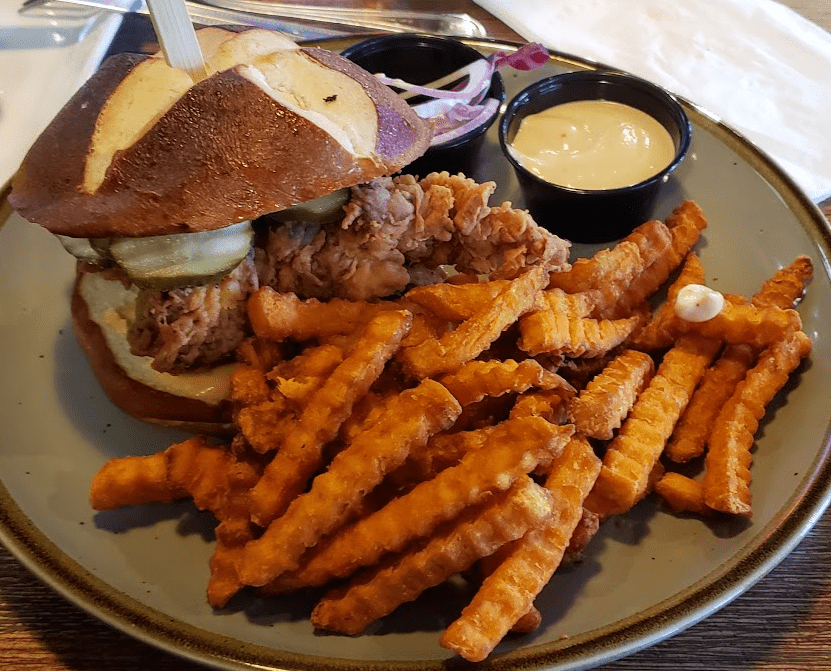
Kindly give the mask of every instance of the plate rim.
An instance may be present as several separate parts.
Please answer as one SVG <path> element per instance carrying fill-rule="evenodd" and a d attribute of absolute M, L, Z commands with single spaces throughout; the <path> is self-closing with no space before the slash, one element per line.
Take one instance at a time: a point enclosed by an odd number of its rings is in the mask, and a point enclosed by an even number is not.
<path fill-rule="evenodd" d="M 731 558 L 691 586 L 641 612 L 608 625 L 553 643 L 532 643 L 489 659 L 489 669 L 546 669 L 568 671 L 593 668 L 645 649 L 686 629 L 727 605 L 770 572 L 797 546 L 831 504 L 831 417 L 822 443 L 810 467 L 776 518 L 763 527 Z M 218 669 L 268 669 L 272 671 L 363 671 L 378 664 L 375 660 L 348 659 L 296 654 L 224 636 L 181 622 L 115 589 L 67 555 L 26 516 L 0 480 L 0 541 L 34 575 L 83 610 L 130 636 L 172 654 Z M 767 153 L 702 107 L 673 93 L 691 116 L 691 121 L 715 133 L 750 164 L 778 195 L 818 247 L 824 249 L 823 268 L 830 277 L 828 260 L 831 256 L 831 226 L 819 208 Z M 551 60 L 578 68 L 624 71 L 592 60 L 549 49 Z M 446 659 L 383 662 L 385 669 L 407 671 L 423 671 L 446 668 Z M 464 38 L 465 44 L 486 49 L 516 49 L 523 43 L 485 38 Z M 336 49 L 369 36 L 351 35 L 302 43 Z"/>

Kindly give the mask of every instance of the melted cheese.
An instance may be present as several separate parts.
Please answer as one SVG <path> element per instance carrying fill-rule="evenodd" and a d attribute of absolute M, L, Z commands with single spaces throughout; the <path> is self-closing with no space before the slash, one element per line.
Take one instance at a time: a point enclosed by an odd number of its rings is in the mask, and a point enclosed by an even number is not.
<path fill-rule="evenodd" d="M 198 399 L 212 405 L 217 405 L 230 394 L 230 376 L 235 364 L 228 364 L 205 371 L 200 371 L 179 375 L 158 372 L 151 367 L 152 358 L 131 355 L 126 337 L 129 323 L 133 315 L 137 292 L 136 288 L 126 289 L 120 282 L 105 279 L 98 273 L 86 273 L 81 277 L 80 293 L 87 304 L 91 320 L 101 327 L 109 347 L 116 361 L 129 377 L 152 388 L 175 395 Z"/>

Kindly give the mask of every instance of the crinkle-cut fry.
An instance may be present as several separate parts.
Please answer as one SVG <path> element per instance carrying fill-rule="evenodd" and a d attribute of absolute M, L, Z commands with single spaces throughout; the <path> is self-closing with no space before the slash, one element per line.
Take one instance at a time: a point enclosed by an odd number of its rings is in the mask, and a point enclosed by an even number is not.
<path fill-rule="evenodd" d="M 523 536 L 528 530 L 541 524 L 552 513 L 552 495 L 526 476 L 517 480 L 508 491 L 492 496 L 485 504 L 467 510 L 460 516 L 440 529 L 422 546 L 399 555 L 393 555 L 374 567 L 358 573 L 348 584 L 333 589 L 325 595 L 313 610 L 312 623 L 316 628 L 350 634 L 360 633 L 373 621 L 390 613 L 402 604 L 414 600 L 425 590 L 443 582 L 452 575 L 468 569 L 477 560 L 492 553 L 501 546 Z"/>
<path fill-rule="evenodd" d="M 684 463 L 704 454 L 714 421 L 720 410 L 753 364 L 756 358 L 755 351 L 748 344 L 727 345 L 712 367 L 706 370 L 687 407 L 679 419 L 665 449 L 666 457 L 677 463 Z"/>
<path fill-rule="evenodd" d="M 477 451 L 466 453 L 459 463 L 442 471 L 433 479 L 423 482 L 368 517 L 341 529 L 304 556 L 300 567 L 295 571 L 278 576 L 271 586 L 285 592 L 301 587 L 322 585 L 333 579 L 346 577 L 362 567 L 374 564 L 387 552 L 400 552 L 415 539 L 426 537 L 441 524 L 454 518 L 467 508 L 479 504 L 495 492 L 507 490 L 518 477 L 533 471 L 540 462 L 555 459 L 573 434 L 573 426 L 555 426 L 540 418 L 526 418 L 501 422 Z"/>
<path fill-rule="evenodd" d="M 252 336 L 247 338 L 237 347 L 236 356 L 238 363 L 244 364 L 266 372 L 285 359 L 291 354 L 292 345 L 288 342 L 267 340 Z"/>
<path fill-rule="evenodd" d="M 510 418 L 533 417 L 540 417 L 554 424 L 562 424 L 567 422 L 566 399 L 559 389 L 528 392 L 519 395 L 510 411 Z"/>
<path fill-rule="evenodd" d="M 256 458 L 238 458 L 224 445 L 213 445 L 200 436 L 171 446 L 165 452 L 168 464 L 168 480 L 174 488 L 186 491 L 199 509 L 208 510 L 219 520 L 248 518 L 248 493 L 260 477 L 262 468 Z"/>
<path fill-rule="evenodd" d="M 577 318 L 588 317 L 595 308 L 599 299 L 599 290 L 595 289 L 576 293 L 568 293 L 558 288 L 550 288 L 541 292 L 534 310 L 553 310 L 563 312 Z"/>
<path fill-rule="evenodd" d="M 276 367 L 267 373 L 266 377 L 274 383 L 279 394 L 293 402 L 298 406 L 305 404 L 311 396 L 343 361 L 344 353 L 339 347 L 329 344 L 307 348 L 297 356 Z"/>
<path fill-rule="evenodd" d="M 705 284 L 705 274 L 703 266 L 695 253 L 691 252 L 687 255 L 686 259 L 678 276 L 668 289 L 666 301 L 657 309 L 649 322 L 642 328 L 636 331 L 627 343 L 631 347 L 647 351 L 652 350 L 665 349 L 671 346 L 674 341 L 676 334 L 674 326 L 674 304 L 680 290 L 689 284 Z"/>
<path fill-rule="evenodd" d="M 702 483 L 705 503 L 715 510 L 749 517 L 752 513 L 750 485 L 750 464 L 752 460 L 751 450 L 756 432 L 768 405 L 803 359 L 809 355 L 812 348 L 811 339 L 801 331 L 797 331 L 784 340 L 774 343 L 760 355 L 759 360 L 736 389 L 733 395 L 724 405 L 717 418 L 710 438 Z"/>
<path fill-rule="evenodd" d="M 520 319 L 520 349 L 532 356 L 544 353 L 556 353 L 571 357 L 583 357 L 592 358 L 601 356 L 624 342 L 642 321 L 639 315 L 613 320 L 606 319 L 576 318 L 562 312 L 551 310 L 540 310 L 529 313 Z"/>
<path fill-rule="evenodd" d="M 458 371 L 441 377 L 440 382 L 444 384 L 463 406 L 482 400 L 486 396 L 501 396 L 510 392 L 521 393 L 533 387 L 546 390 L 560 389 L 564 395 L 572 395 L 576 390 L 560 376 L 545 369 L 535 360 L 517 360 L 493 361 L 472 361 L 465 364 Z"/>
<path fill-rule="evenodd" d="M 542 620 L 542 614 L 536 607 L 532 606 L 529 610 L 514 623 L 510 630 L 512 633 L 521 634 L 529 633 L 535 631 L 541 626 Z"/>
<path fill-rule="evenodd" d="M 236 405 L 252 405 L 270 401 L 271 391 L 263 370 L 252 365 L 238 364 L 231 373 L 229 399 Z"/>
<path fill-rule="evenodd" d="M 442 319 L 453 322 L 460 322 L 470 318 L 478 311 L 480 311 L 497 297 L 509 284 L 511 280 L 494 280 L 487 282 L 481 282 L 458 284 L 443 283 L 416 287 L 408 291 L 406 295 L 407 300 L 413 301 Z"/>
<path fill-rule="evenodd" d="M 508 286 L 510 280 L 491 280 L 493 281 L 459 284 L 442 283 L 413 288 L 406 294 L 406 298 L 416 303 L 442 319 L 454 322 L 460 322 L 470 318 L 494 300 L 498 294 Z M 567 293 L 560 289 L 549 289 L 540 293 L 535 309 L 550 309 L 561 310 L 579 317 L 585 317 L 592 311 L 597 300 L 597 290 L 574 293 Z"/>
<path fill-rule="evenodd" d="M 653 359 L 647 354 L 634 350 L 626 350 L 619 355 L 581 391 L 578 397 L 571 400 L 569 407 L 569 418 L 579 432 L 591 437 L 604 440 L 610 440 L 629 412 L 638 396 L 651 378 L 655 369 Z"/>
<path fill-rule="evenodd" d="M 250 446 L 258 453 L 265 454 L 277 450 L 286 435 L 285 431 L 289 421 L 293 419 L 292 409 L 284 398 L 244 406 L 235 412 L 234 419 L 238 428 Z"/>
<path fill-rule="evenodd" d="M 713 512 L 704 502 L 703 488 L 701 482 L 675 472 L 668 472 L 655 484 L 655 491 L 673 512 L 678 513 L 690 512 L 705 515 Z"/>
<path fill-rule="evenodd" d="M 595 296 L 594 317 L 604 316 L 616 303 L 621 293 L 648 267 L 671 248 L 671 234 L 663 222 L 652 220 L 644 223 L 635 228 L 633 232 L 610 249 L 598 251 L 593 257 L 576 260 L 569 272 L 552 274 L 549 287 L 558 287 L 569 293 L 573 293 L 592 291 Z"/>
<path fill-rule="evenodd" d="M 373 304 L 362 301 L 353 301 L 337 298 L 322 302 L 316 299 L 301 300 L 293 293 L 280 293 L 268 286 L 259 288 L 248 300 L 247 307 L 250 322 L 257 338 L 279 342 L 287 340 L 303 341 L 350 333 L 360 329 L 362 325 L 378 312 L 390 308 L 381 303 Z"/>
<path fill-rule="evenodd" d="M 461 411 L 461 406 L 443 385 L 427 378 L 416 388 L 402 392 L 372 427 L 360 435 L 334 458 L 328 469 L 315 478 L 309 491 L 293 499 L 284 514 L 273 521 L 260 538 L 247 546 L 240 569 L 240 577 L 247 585 L 260 586 L 270 581 L 283 572 L 297 569 L 302 555 L 310 547 L 343 524 L 350 512 L 368 492 L 372 491 L 388 473 L 403 464 L 411 450 L 425 444 L 430 436 L 451 426 Z"/>
<path fill-rule="evenodd" d="M 100 511 L 116 509 L 122 507 L 157 502 L 170 502 L 187 496 L 187 492 L 172 486 L 167 477 L 167 457 L 164 451 L 146 456 L 130 456 L 112 459 L 106 462 L 94 476 L 91 482 L 89 497 L 92 509 Z"/>
<path fill-rule="evenodd" d="M 755 362 L 756 351 L 747 344 L 727 345 L 714 365 L 707 371 L 681 418 L 667 446 L 665 453 L 671 460 L 681 463 L 688 461 L 703 454 L 716 416 L 735 388 Z M 755 307 L 789 309 L 803 296 L 807 282 L 813 277 L 813 264 L 808 256 L 799 256 L 790 265 L 776 271 L 752 298 L 750 303 Z M 737 304 L 743 301 L 730 301 Z"/>
<path fill-rule="evenodd" d="M 560 564 L 573 532 L 583 516 L 583 501 L 591 489 L 601 468 L 600 463 L 588 441 L 583 436 L 574 436 L 554 463 L 545 485 L 554 499 L 554 512 L 540 527 L 533 529 L 504 549 L 508 550 L 506 557 L 485 579 L 468 606 L 463 609 L 461 616 L 448 627 L 439 639 L 440 645 L 454 651 L 468 661 L 480 661 L 486 658 L 516 622 L 532 608 L 534 600 Z"/>
<path fill-rule="evenodd" d="M 763 349 L 772 343 L 783 339 L 796 330 L 800 330 L 802 325 L 799 313 L 793 309 L 784 309 L 776 307 L 759 308 L 751 304 L 737 304 L 726 300 L 721 312 L 711 319 L 703 322 L 687 322 L 677 317 L 680 332 L 694 334 L 706 338 L 720 339 L 729 344 L 746 343 L 757 349 Z"/>
<path fill-rule="evenodd" d="M 497 431 L 497 425 L 491 425 L 472 430 L 437 433 L 431 437 L 424 449 L 411 452 L 406 461 L 400 468 L 390 474 L 388 481 L 396 483 L 403 488 L 415 483 L 421 482 L 432 478 L 445 469 L 458 463 L 465 454 L 482 448 L 488 442 L 490 434 Z"/>
<path fill-rule="evenodd" d="M 673 211 L 671 216 L 667 218 L 666 223 L 671 239 L 670 247 L 633 280 L 610 309 L 593 316 L 613 318 L 629 314 L 659 289 L 681 263 L 699 239 L 702 231 L 708 225 L 700 207 L 692 201 L 685 201 Z"/>
<path fill-rule="evenodd" d="M 573 262 L 570 269 L 550 274 L 548 288 L 557 288 L 571 294 L 600 289 L 602 282 L 627 284 L 643 267 L 638 247 L 633 241 L 621 240 L 613 248 L 600 250 L 590 257 L 579 258 Z"/>
<path fill-rule="evenodd" d="M 222 520 L 215 529 L 216 544 L 209 562 L 210 575 L 207 590 L 207 600 L 213 608 L 224 608 L 228 602 L 242 587 L 236 568 L 246 544 L 254 538 L 252 524 L 245 518 Z"/>
<path fill-rule="evenodd" d="M 603 465 L 594 489 L 586 501 L 587 508 L 603 517 L 628 511 L 647 493 L 652 472 L 681 413 L 686 406 L 705 369 L 711 364 L 720 347 L 720 342 L 683 336 L 665 355 L 650 383 L 640 395 L 618 433 L 608 446 L 603 458 Z"/>
<path fill-rule="evenodd" d="M 769 307 L 792 308 L 797 303 L 804 293 L 807 283 L 813 278 L 813 265 L 810 257 L 801 254 L 788 266 L 781 268 L 765 281 L 760 289 L 751 300 L 752 305 L 761 308 Z"/>
<path fill-rule="evenodd" d="M 599 529 L 601 521 L 599 515 L 589 510 L 584 507 L 581 518 L 572 535 L 562 561 L 561 565 L 573 564 L 582 560 L 587 546 L 594 537 Z"/>
<path fill-rule="evenodd" d="M 455 371 L 481 354 L 500 336 L 505 329 L 532 308 L 547 278 L 547 272 L 543 267 L 537 267 L 529 270 L 506 286 L 488 306 L 437 340 L 427 340 L 417 346 L 401 350 L 400 357 L 405 369 L 417 380 Z"/>
<path fill-rule="evenodd" d="M 322 464 L 322 450 L 327 443 L 333 440 L 358 399 L 364 396 L 397 349 L 411 322 L 410 313 L 405 311 L 388 311 L 377 314 L 363 329 L 361 336 L 353 349 L 320 388 L 316 390 L 298 418 L 293 431 L 286 436 L 274 458 L 265 470 L 263 477 L 251 491 L 252 521 L 264 527 L 285 511 L 291 501 L 304 491 L 309 480 Z"/>

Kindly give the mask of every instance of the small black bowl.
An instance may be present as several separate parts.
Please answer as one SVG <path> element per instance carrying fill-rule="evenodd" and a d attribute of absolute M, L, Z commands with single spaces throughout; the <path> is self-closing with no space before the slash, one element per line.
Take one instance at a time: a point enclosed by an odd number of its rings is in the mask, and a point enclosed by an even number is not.
<path fill-rule="evenodd" d="M 649 82 L 628 74 L 596 71 L 577 71 L 553 76 L 536 82 L 516 95 L 508 105 L 499 126 L 499 140 L 503 152 L 513 166 L 525 199 L 525 205 L 538 223 L 558 235 L 574 242 L 589 243 L 609 242 L 624 237 L 638 225 L 650 218 L 653 206 L 662 186 L 684 158 L 690 145 L 692 131 L 690 123 L 683 109 L 676 99 L 663 89 Z M 523 118 L 556 105 L 579 100 L 604 100 L 625 104 L 649 114 L 667 129 L 675 146 L 675 154 L 668 166 L 653 176 L 636 184 L 619 188 L 591 190 L 574 188 L 553 184 L 539 177 L 523 166 L 512 153 L 509 148 Z"/>
<path fill-rule="evenodd" d="M 414 34 L 395 34 L 373 37 L 354 44 L 343 51 L 342 55 L 372 73 L 379 73 L 419 85 L 427 84 L 483 57 L 476 49 L 452 38 Z M 470 175 L 478 160 L 485 138 L 485 133 L 498 116 L 498 109 L 487 121 L 459 138 L 429 148 L 424 155 L 403 169 L 404 172 L 424 176 L 432 172 L 448 171 L 452 174 L 460 172 Z M 496 98 L 501 106 L 507 96 L 501 75 L 495 71 L 486 97 Z"/>

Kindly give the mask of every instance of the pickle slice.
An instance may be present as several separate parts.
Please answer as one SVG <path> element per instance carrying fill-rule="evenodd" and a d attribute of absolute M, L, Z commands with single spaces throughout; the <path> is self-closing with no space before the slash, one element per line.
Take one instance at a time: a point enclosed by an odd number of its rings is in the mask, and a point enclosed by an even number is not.
<path fill-rule="evenodd" d="M 105 264 L 109 259 L 108 254 L 95 244 L 98 241 L 85 238 L 77 238 L 60 235 L 55 235 L 66 250 L 71 254 L 80 260 L 91 264 L 100 265 Z"/>
<path fill-rule="evenodd" d="M 293 206 L 270 214 L 271 217 L 280 221 L 303 221 L 324 224 L 342 220 L 344 216 L 343 206 L 348 202 L 350 193 L 349 188 L 344 188 L 314 199 Z"/>
<path fill-rule="evenodd" d="M 202 232 L 138 238 L 123 238 L 113 239 L 109 246 L 109 254 L 137 286 L 165 290 L 187 285 L 209 283 L 233 270 L 247 255 L 252 244 L 253 230 L 249 220 L 220 229 Z"/>

